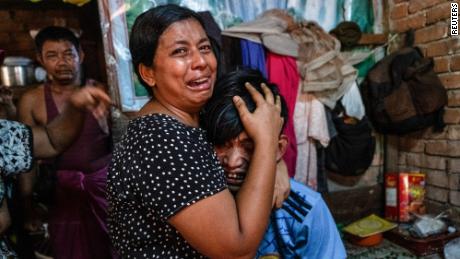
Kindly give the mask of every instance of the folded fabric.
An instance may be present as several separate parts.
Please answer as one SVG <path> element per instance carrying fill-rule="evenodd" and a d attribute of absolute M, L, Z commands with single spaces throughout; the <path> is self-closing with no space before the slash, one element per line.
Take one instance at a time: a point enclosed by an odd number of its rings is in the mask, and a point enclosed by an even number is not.
<path fill-rule="evenodd" d="M 340 51 L 340 42 L 335 38 L 327 33 L 315 22 L 304 21 L 297 24 L 297 27 L 290 32 L 291 36 L 299 45 L 298 63 L 298 67 L 302 80 L 302 84 L 301 88 L 303 92 L 311 92 L 317 97 L 319 101 L 330 108 L 334 108 L 336 101 L 342 97 L 351 87 L 357 76 L 357 70 L 342 57 Z"/>

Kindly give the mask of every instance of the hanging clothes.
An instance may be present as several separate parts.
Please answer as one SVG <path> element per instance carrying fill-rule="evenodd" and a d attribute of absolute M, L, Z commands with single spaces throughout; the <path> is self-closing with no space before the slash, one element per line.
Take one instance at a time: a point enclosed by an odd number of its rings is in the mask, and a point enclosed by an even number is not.
<path fill-rule="evenodd" d="M 359 120 L 360 120 L 364 117 L 365 113 L 365 109 L 360 92 L 358 86 L 356 82 L 353 82 L 352 87 L 344 95 L 340 101 L 345 110 L 345 112 L 349 117 L 353 117 Z"/>
<path fill-rule="evenodd" d="M 222 43 L 221 60 L 220 69 L 223 74 L 233 71 L 243 64 L 242 59 L 240 39 L 226 36 L 222 36 Z"/>
<path fill-rule="evenodd" d="M 350 89 L 357 76 L 357 70 L 342 57 L 340 51 L 340 43 L 336 38 L 325 32 L 316 22 L 305 21 L 298 23 L 297 27 L 290 32 L 291 36 L 299 45 L 298 54 L 298 67 L 302 80 L 302 84 L 301 88 L 303 92 L 310 92 L 316 96 L 323 104 L 332 109 L 335 107 L 335 103 Z"/>
<path fill-rule="evenodd" d="M 295 27 L 295 22 L 292 16 L 283 10 L 276 9 L 267 11 L 262 14 L 253 21 L 243 23 L 226 29 L 222 31 L 222 35 L 243 39 L 263 44 L 270 51 L 277 54 L 296 57 L 298 52 L 298 46 L 296 42 L 292 40 L 288 32 L 291 27 Z"/>
<path fill-rule="evenodd" d="M 297 150 L 296 171 L 294 179 L 307 185 L 316 190 L 317 188 L 317 159 L 315 141 L 318 141 L 322 146 L 326 147 L 329 143 L 330 139 L 324 105 L 314 96 L 312 94 L 304 93 L 300 93 L 298 96 L 294 112 L 294 126 L 297 143 Z"/>
<path fill-rule="evenodd" d="M 241 47 L 242 61 L 244 66 L 250 67 L 250 68 L 259 70 L 263 75 L 266 79 L 267 78 L 267 74 L 265 56 L 265 52 L 264 48 L 261 44 L 246 40 L 245 41 L 244 39 L 240 41 Z"/>
<path fill-rule="evenodd" d="M 357 75 L 357 70 L 341 56 L 340 49 L 340 42 L 335 38 L 324 31 L 317 23 L 310 21 L 295 22 L 293 18 L 286 11 L 280 10 L 270 10 L 265 12 L 254 21 L 243 23 L 225 30 L 221 34 L 240 38 L 260 43 L 270 51 L 277 54 L 294 57 L 298 62 L 298 69 L 302 82 L 301 88 L 303 92 L 311 92 L 325 105 L 332 109 L 335 107 L 335 103 L 346 93 L 356 79 Z"/>
<path fill-rule="evenodd" d="M 297 71 L 297 67 L 296 60 L 291 57 L 278 55 L 267 51 L 267 69 L 269 81 L 278 85 L 281 94 L 286 101 L 288 110 L 288 119 L 283 133 L 288 137 L 288 145 L 285 153 L 283 157 L 288 169 L 289 176 L 294 177 L 296 168 L 297 150 L 297 144 L 294 127 L 294 110 L 297 97 L 299 82 L 299 75 Z"/>
<path fill-rule="evenodd" d="M 322 25 L 323 28 L 328 31 L 335 27 L 340 21 L 344 20 L 343 14 L 344 0 L 324 0 L 320 1 L 316 0 L 288 0 L 288 8 L 292 8 L 295 12 L 297 17 L 301 17 L 305 19 L 314 21 Z"/>

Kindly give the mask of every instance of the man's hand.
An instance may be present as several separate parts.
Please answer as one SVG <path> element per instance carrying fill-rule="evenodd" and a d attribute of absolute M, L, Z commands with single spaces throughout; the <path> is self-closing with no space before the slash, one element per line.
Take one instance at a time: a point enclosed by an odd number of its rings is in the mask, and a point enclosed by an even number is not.
<path fill-rule="evenodd" d="M 277 164 L 277 166 L 275 178 L 275 183 L 273 201 L 273 207 L 276 208 L 281 208 L 284 201 L 288 198 L 290 191 L 290 185 L 288 172 L 287 167 L 284 161 L 284 160 L 281 159 Z"/>
<path fill-rule="evenodd" d="M 93 113 L 97 119 L 105 116 L 111 104 L 111 99 L 103 90 L 96 87 L 83 87 L 71 95 L 69 99 L 69 103 L 76 108 L 81 110 L 85 110 L 89 111 Z"/>

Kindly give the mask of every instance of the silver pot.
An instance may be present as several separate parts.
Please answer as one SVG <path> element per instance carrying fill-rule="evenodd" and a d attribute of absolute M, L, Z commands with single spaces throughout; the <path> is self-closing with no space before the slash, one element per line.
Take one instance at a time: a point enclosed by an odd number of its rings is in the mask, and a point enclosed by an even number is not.
<path fill-rule="evenodd" d="M 15 66 L 8 65 L 4 65 L 0 66 L 1 84 L 7 86 L 26 86 L 35 83 L 35 77 L 34 73 L 35 69 L 31 63 L 30 65 L 13 65 Z"/>

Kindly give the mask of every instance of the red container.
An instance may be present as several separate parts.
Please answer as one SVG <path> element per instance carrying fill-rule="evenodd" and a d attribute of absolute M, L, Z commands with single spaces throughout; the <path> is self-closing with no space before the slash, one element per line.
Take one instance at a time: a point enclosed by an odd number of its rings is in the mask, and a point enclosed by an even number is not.
<path fill-rule="evenodd" d="M 412 218 L 411 213 L 424 214 L 425 210 L 423 203 L 425 191 L 425 174 L 410 172 L 411 173 L 402 172 L 400 173 L 386 173 L 385 178 L 386 203 L 385 206 L 385 218 L 389 220 L 403 222 L 409 222 Z"/>

